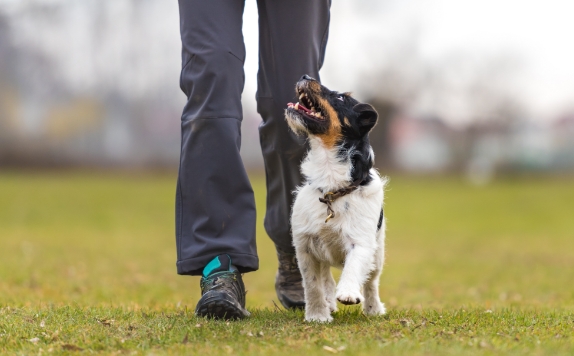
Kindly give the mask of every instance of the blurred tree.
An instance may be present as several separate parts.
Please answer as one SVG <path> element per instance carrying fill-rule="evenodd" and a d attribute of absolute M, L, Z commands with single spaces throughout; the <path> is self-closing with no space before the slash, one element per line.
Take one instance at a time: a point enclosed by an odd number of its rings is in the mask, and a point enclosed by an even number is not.
<path fill-rule="evenodd" d="M 393 46 L 389 46 L 388 50 L 380 60 L 380 68 L 374 73 L 364 73 L 362 81 L 370 99 L 379 112 L 381 120 L 370 136 L 377 158 L 377 166 L 388 169 L 398 167 L 391 138 L 392 127 L 396 121 L 408 118 L 422 122 L 417 126 L 422 130 L 429 130 L 433 136 L 446 141 L 452 152 L 451 163 L 447 166 L 464 172 L 472 161 L 485 135 L 501 137 L 508 134 L 510 128 L 524 122 L 526 114 L 526 106 L 518 83 L 521 70 L 521 64 L 512 53 L 504 53 L 493 56 L 476 57 L 469 53 L 460 53 L 433 60 L 423 57 L 420 52 L 421 44 L 419 33 L 415 28 Z M 429 119 L 441 124 L 435 126 Z"/>

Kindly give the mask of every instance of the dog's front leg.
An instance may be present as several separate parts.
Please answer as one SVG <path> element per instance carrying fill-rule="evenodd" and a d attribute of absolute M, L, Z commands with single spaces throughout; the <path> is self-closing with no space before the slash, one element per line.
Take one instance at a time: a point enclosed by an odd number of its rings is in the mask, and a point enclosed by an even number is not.
<path fill-rule="evenodd" d="M 343 304 L 349 305 L 354 304 L 358 304 L 364 301 L 364 297 L 361 293 L 361 288 L 366 280 L 369 273 L 372 267 L 373 259 L 373 252 L 372 248 L 368 248 L 357 244 L 353 244 L 347 254 L 339 283 L 336 289 L 336 299 Z"/>
<path fill-rule="evenodd" d="M 328 263 L 321 263 L 321 280 L 324 285 L 324 292 L 326 301 L 329 307 L 330 312 L 332 313 L 337 311 L 337 304 L 335 296 L 336 290 L 336 284 L 334 279 L 331 273 L 330 266 Z"/>
<path fill-rule="evenodd" d="M 368 279 L 367 279 L 363 288 L 365 299 L 363 306 L 364 313 L 368 315 L 382 315 L 386 313 L 385 305 L 380 301 L 379 292 L 379 280 L 382 270 L 384 262 L 384 228 L 378 232 L 378 239 L 377 250 L 375 254 L 374 268 L 369 275 Z"/>
<path fill-rule="evenodd" d="M 371 272 L 363 288 L 365 297 L 363 308 L 364 313 L 368 315 L 384 315 L 386 311 L 384 304 L 380 301 L 379 292 L 379 280 L 381 273 L 382 269 L 378 267 Z"/>
<path fill-rule="evenodd" d="M 321 263 L 312 255 L 306 251 L 306 248 L 296 248 L 298 264 L 302 275 L 305 299 L 305 321 L 330 322 L 334 319 L 330 316 L 330 310 L 325 297 L 324 284 L 321 278 Z"/>

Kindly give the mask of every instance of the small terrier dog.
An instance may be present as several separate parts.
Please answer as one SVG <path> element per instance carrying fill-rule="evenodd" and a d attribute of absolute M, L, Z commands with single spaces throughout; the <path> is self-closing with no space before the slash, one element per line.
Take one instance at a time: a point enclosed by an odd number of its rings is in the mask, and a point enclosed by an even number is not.
<path fill-rule="evenodd" d="M 386 179 L 380 177 L 373 167 L 374 155 L 367 135 L 377 122 L 378 114 L 371 105 L 357 102 L 349 93 L 341 93 L 330 90 L 305 74 L 295 86 L 299 103 L 289 103 L 285 113 L 290 128 L 298 135 L 307 135 L 310 149 L 300 168 L 307 181 L 297 189 L 291 217 L 293 241 L 300 270 L 302 274 L 305 297 L 305 321 L 329 322 L 333 320 L 331 314 L 337 310 L 337 300 L 343 304 L 363 304 L 364 313 L 368 315 L 385 315 L 385 306 L 380 301 L 378 288 L 384 260 L 385 220 L 382 209 Z M 343 269 L 338 286 L 336 285 L 330 270 L 331 265 Z"/>

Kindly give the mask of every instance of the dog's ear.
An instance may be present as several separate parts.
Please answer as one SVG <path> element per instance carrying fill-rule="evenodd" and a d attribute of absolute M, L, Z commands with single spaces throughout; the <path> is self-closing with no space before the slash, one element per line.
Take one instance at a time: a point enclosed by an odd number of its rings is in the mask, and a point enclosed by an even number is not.
<path fill-rule="evenodd" d="M 359 114 L 358 120 L 358 124 L 361 134 L 366 134 L 374 127 L 377 122 L 378 114 L 374 108 L 369 104 L 363 103 L 359 103 L 353 107 L 353 110 Z"/>

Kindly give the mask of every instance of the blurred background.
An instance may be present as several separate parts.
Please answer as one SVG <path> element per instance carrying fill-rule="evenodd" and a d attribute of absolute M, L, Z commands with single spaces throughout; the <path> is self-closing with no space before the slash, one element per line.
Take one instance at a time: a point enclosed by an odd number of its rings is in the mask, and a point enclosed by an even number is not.
<path fill-rule="evenodd" d="M 574 170 L 574 47 L 570 44 L 574 26 L 574 4 L 568 1 L 472 0 L 334 0 L 330 36 L 322 78 L 325 85 L 341 91 L 352 91 L 358 99 L 374 103 L 382 117 L 372 137 L 379 169 L 421 173 L 458 172 L 477 183 L 486 182 L 499 172 L 561 172 Z M 15 166 L 67 167 L 71 166 L 177 168 L 179 152 L 179 119 L 185 99 L 179 88 L 180 46 L 177 1 L 149 0 L 0 0 L 0 167 Z M 255 108 L 257 57 L 257 12 L 255 0 L 248 0 L 244 13 L 244 33 L 247 51 L 242 155 L 249 170 L 262 170 L 257 129 L 260 119 Z"/>
<path fill-rule="evenodd" d="M 381 117 L 371 137 L 380 173 L 391 176 L 384 210 L 388 220 L 387 268 L 382 278 L 382 298 L 392 307 L 456 307 L 467 304 L 484 307 L 522 305 L 540 307 L 574 305 L 572 282 L 574 278 L 572 201 L 574 196 L 574 49 L 572 45 L 574 2 L 567 0 L 333 0 L 331 30 L 321 81 L 332 89 L 353 92 L 358 99 L 374 104 Z M 186 99 L 179 87 L 181 51 L 177 0 L 0 0 L 0 306 L 5 303 L 36 305 L 40 302 L 93 304 L 98 303 L 188 306 L 192 310 L 199 295 L 198 282 L 175 275 L 174 200 L 180 141 L 180 115 Z M 276 260 L 274 249 L 262 227 L 265 188 L 257 128 L 260 122 L 255 103 L 258 37 L 256 0 L 245 1 L 244 32 L 246 51 L 242 154 L 252 180 L 258 207 L 257 237 L 261 271 L 246 276 L 248 305 L 273 307 Z"/>

